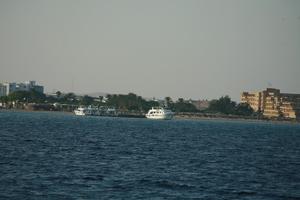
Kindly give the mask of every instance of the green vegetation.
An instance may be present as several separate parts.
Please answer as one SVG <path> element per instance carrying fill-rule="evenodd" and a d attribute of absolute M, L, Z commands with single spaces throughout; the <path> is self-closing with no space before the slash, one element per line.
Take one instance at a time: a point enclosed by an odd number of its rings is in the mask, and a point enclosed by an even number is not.
<path fill-rule="evenodd" d="M 0 102 L 3 103 L 8 103 L 8 97 L 6 96 L 1 96 L 0 98 Z"/>
<path fill-rule="evenodd" d="M 245 103 L 236 104 L 236 102 L 230 100 L 232 99 L 228 96 L 223 96 L 217 100 L 213 100 L 211 101 L 208 109 L 207 108 L 207 112 L 218 113 L 227 114 L 238 115 L 249 116 L 253 114 L 254 114 L 254 112 L 250 105 Z"/>
<path fill-rule="evenodd" d="M 113 106 L 121 110 L 124 110 L 129 111 L 127 110 L 134 111 L 146 111 L 150 109 L 152 107 L 159 106 L 159 103 L 155 101 L 149 100 L 151 101 L 147 101 L 140 96 L 137 96 L 137 95 L 133 93 L 129 93 L 128 95 L 115 95 L 117 94 L 111 95 L 107 95 L 107 102 L 106 102 L 108 106 Z"/>
<path fill-rule="evenodd" d="M 219 112 L 225 114 L 233 114 L 235 111 L 236 103 L 232 101 L 231 102 L 231 98 L 227 96 L 223 96 L 225 97 L 222 97 L 217 100 L 212 100 L 210 103 L 208 110 L 212 112 Z"/>
<path fill-rule="evenodd" d="M 190 101 L 186 101 L 182 98 L 180 98 L 176 101 L 174 101 L 169 97 L 165 97 L 164 101 L 145 100 L 140 96 L 133 93 L 130 93 L 126 95 L 120 94 L 110 94 L 105 97 L 101 96 L 97 98 L 92 97 L 87 95 L 81 96 L 77 96 L 73 93 L 68 93 L 64 94 L 58 90 L 54 95 L 47 96 L 34 90 L 30 91 L 20 91 L 14 92 L 6 96 L 0 97 L 0 102 L 5 103 L 9 105 L 13 102 L 20 105 L 29 103 L 46 104 L 51 105 L 57 103 L 61 105 L 70 106 L 70 109 L 80 105 L 89 106 L 87 105 L 104 106 L 110 106 L 122 111 L 146 112 L 152 107 L 163 106 L 168 108 L 175 112 L 186 112 L 191 113 L 196 112 L 200 112 Z M 256 114 L 250 106 L 250 105 L 243 103 L 238 104 L 231 100 L 230 96 L 223 96 L 217 100 L 213 100 L 211 101 L 208 109 L 203 112 L 208 113 L 218 113 L 228 115 L 253 116 Z"/>
<path fill-rule="evenodd" d="M 62 94 L 60 91 L 57 91 L 56 94 L 57 98 L 60 98 Z"/>
<path fill-rule="evenodd" d="M 34 90 L 30 90 L 32 91 L 17 91 L 12 93 L 7 96 L 5 96 L 1 97 L 1 101 L 4 102 L 13 102 L 11 101 L 17 102 L 21 102 L 34 103 L 32 102 L 39 103 L 43 103 L 46 99 L 46 98 L 45 94 L 38 92 Z"/>
<path fill-rule="evenodd" d="M 254 110 L 251 108 L 249 104 L 245 103 L 241 103 L 237 105 L 235 110 L 235 114 L 239 115 L 248 116 L 252 115 L 254 114 Z"/>
<path fill-rule="evenodd" d="M 59 103 L 70 104 L 77 104 L 79 103 L 78 99 L 77 99 L 75 94 L 73 93 L 68 93 L 64 95 L 60 98 L 58 100 Z"/>
<path fill-rule="evenodd" d="M 87 105 L 95 104 L 94 103 L 94 98 L 87 95 L 85 95 L 85 97 L 84 95 L 80 101 L 80 104 L 88 106 Z"/>
<path fill-rule="evenodd" d="M 174 103 L 170 97 L 166 97 L 165 100 L 166 107 L 167 107 L 176 112 L 198 112 L 197 108 L 191 103 L 184 101 L 184 99 L 182 98 L 180 98 L 175 102 Z"/>
<path fill-rule="evenodd" d="M 56 103 L 60 104 L 76 106 L 82 105 L 86 106 L 90 105 L 101 106 L 111 106 L 121 110 L 128 111 L 141 111 L 146 112 L 152 107 L 159 106 L 159 102 L 151 100 L 147 101 L 140 96 L 135 95 L 137 94 L 130 93 L 127 95 L 107 95 L 107 97 L 100 96 L 99 98 L 95 98 L 87 95 L 81 96 L 77 96 L 73 93 L 64 94 L 58 91 L 53 95 L 46 96 L 46 95 L 33 90 L 31 91 L 20 91 L 14 92 L 8 95 L 9 96 L 4 96 L 0 97 L 0 102 L 4 103 L 8 103 L 8 105 L 12 105 L 12 101 L 15 104 L 25 104 L 29 103 L 50 104 Z"/>

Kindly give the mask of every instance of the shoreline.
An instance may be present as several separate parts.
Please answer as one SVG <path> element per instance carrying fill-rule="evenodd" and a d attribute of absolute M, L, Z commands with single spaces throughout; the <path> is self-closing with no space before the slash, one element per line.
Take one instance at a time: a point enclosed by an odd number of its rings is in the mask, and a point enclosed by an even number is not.
<path fill-rule="evenodd" d="M 174 119 L 183 120 L 193 120 L 197 121 L 198 120 L 217 121 L 217 120 L 221 121 L 230 121 L 235 122 L 233 121 L 250 122 L 257 122 L 266 123 L 283 124 L 300 124 L 300 121 L 293 121 L 283 120 L 265 119 L 253 119 L 237 118 L 233 118 L 227 117 L 229 118 L 223 117 L 199 117 L 181 116 L 176 115 L 175 114 Z"/>
<path fill-rule="evenodd" d="M 194 114 L 188 113 L 182 113 L 178 114 L 175 114 L 173 118 L 173 119 L 180 120 L 207 120 L 211 121 L 215 120 L 234 121 L 256 122 L 265 122 L 283 124 L 300 124 L 300 120 L 291 120 L 271 119 L 266 118 L 260 119 L 253 118 L 249 117 L 232 116 L 228 116 L 224 115 L 219 116 L 212 114 L 192 113 Z M 73 112 L 67 111 L 45 110 L 36 110 L 16 109 L 9 109 L 1 108 L 0 111 L 11 112 L 36 112 L 55 113 L 59 113 L 69 115 L 75 115 Z M 145 118 L 145 115 L 141 114 L 127 113 L 126 114 L 122 113 L 122 114 L 113 117 L 126 118 Z M 98 116 L 93 116 L 96 117 Z"/>
<path fill-rule="evenodd" d="M 173 117 L 176 119 L 196 120 L 215 120 L 234 121 L 239 121 L 258 122 L 266 122 L 275 123 L 294 124 L 300 124 L 300 120 L 292 119 L 283 119 L 269 118 L 261 117 L 261 118 L 250 116 L 227 115 L 221 114 L 217 114 L 199 113 L 178 113 Z"/>
<path fill-rule="evenodd" d="M 0 108 L 0 113 L 1 111 L 10 112 L 22 112 L 27 113 L 25 112 L 30 112 L 35 113 L 33 112 L 40 113 L 38 112 L 43 113 L 43 112 L 46 113 L 56 113 L 67 114 L 71 115 L 75 113 L 68 111 L 63 111 L 47 110 L 34 110 L 18 109 L 10 109 L 2 108 L 1 110 Z"/>

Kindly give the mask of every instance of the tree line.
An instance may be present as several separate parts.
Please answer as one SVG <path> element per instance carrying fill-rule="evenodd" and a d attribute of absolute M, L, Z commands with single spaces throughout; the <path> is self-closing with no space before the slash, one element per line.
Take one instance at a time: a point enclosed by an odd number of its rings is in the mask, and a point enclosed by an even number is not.
<path fill-rule="evenodd" d="M 214 113 L 218 113 L 236 115 L 249 116 L 255 114 L 254 111 L 249 104 L 245 103 L 241 103 L 237 104 L 236 102 L 232 101 L 230 97 L 228 96 L 223 96 L 216 100 L 212 100 L 209 105 L 208 110 L 207 108 L 206 112 Z"/>
<path fill-rule="evenodd" d="M 129 111 L 135 111 L 146 112 L 152 107 L 156 107 L 160 106 L 168 108 L 175 112 L 196 112 L 217 113 L 248 116 L 255 114 L 253 110 L 248 104 L 242 103 L 237 104 L 236 102 L 232 101 L 229 96 L 223 96 L 218 99 L 210 101 L 209 107 L 203 111 L 199 111 L 194 104 L 181 98 L 175 101 L 173 101 L 171 97 L 166 97 L 164 101 L 146 100 L 140 96 L 133 93 L 125 94 L 108 94 L 106 97 L 100 96 L 96 98 L 86 95 L 82 96 L 78 96 L 73 93 L 68 93 L 64 94 L 59 91 L 57 91 L 55 95 L 48 96 L 35 90 L 29 91 L 18 91 L 10 93 L 8 96 L 4 96 L 0 97 L 0 102 L 5 103 L 13 102 L 20 103 L 39 103 L 50 104 L 57 103 L 75 105 L 82 105 L 86 106 L 90 105 L 99 106 L 109 106 L 114 107 L 120 110 Z"/>
<path fill-rule="evenodd" d="M 153 107 L 167 107 L 172 110 L 176 112 L 196 112 L 198 111 L 194 105 L 190 103 L 186 102 L 181 98 L 174 103 L 170 97 L 166 97 L 164 102 L 153 100 L 147 100 L 133 93 L 125 94 L 109 94 L 104 97 L 100 96 L 96 98 L 86 95 L 82 96 L 78 96 L 73 93 L 68 93 L 64 94 L 59 91 L 56 92 L 55 95 L 46 95 L 33 90 L 30 91 L 16 91 L 11 93 L 7 96 L 0 97 L 0 102 L 5 103 L 10 103 L 12 102 L 21 104 L 28 103 L 42 103 L 51 104 L 55 103 L 75 105 L 82 105 L 86 106 L 90 105 L 97 106 L 109 106 L 114 107 L 120 110 L 129 111 L 137 111 L 146 112 Z"/>

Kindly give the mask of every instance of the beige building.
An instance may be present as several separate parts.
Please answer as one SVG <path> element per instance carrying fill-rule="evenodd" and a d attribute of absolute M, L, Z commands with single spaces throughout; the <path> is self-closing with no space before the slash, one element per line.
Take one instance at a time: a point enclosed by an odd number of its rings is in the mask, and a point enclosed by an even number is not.
<path fill-rule="evenodd" d="M 262 112 L 264 116 L 272 118 L 273 117 L 295 118 L 299 119 L 300 117 L 300 94 L 296 94 L 280 93 L 280 89 L 268 88 L 266 90 L 259 92 L 243 92 L 241 95 L 241 102 L 243 103 L 247 103 L 255 110 L 253 111 L 258 111 Z"/>
<path fill-rule="evenodd" d="M 259 92 L 243 92 L 241 96 L 241 102 L 243 103 L 247 103 L 251 106 L 253 110 L 257 112 L 257 111 L 261 110 L 261 93 Z"/>

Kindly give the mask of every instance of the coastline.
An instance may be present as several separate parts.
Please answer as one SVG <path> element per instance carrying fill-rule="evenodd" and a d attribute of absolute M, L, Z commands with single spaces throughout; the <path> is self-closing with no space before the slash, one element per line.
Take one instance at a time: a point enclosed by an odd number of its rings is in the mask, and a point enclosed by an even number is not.
<path fill-rule="evenodd" d="M 300 124 L 300 120 L 290 120 L 272 119 L 264 118 L 260 119 L 251 117 L 236 116 L 228 115 L 229 116 L 223 115 L 210 114 L 196 113 L 178 113 L 180 114 L 175 114 L 173 119 L 178 120 L 208 120 L 212 121 L 216 120 L 229 121 L 234 121 L 255 122 L 266 122 L 278 124 Z M 6 109 L 2 108 L 0 111 L 9 112 L 30 112 L 34 113 L 35 112 L 54 113 L 70 115 L 75 115 L 74 113 L 69 111 L 43 110 L 38 110 L 16 109 Z M 124 112 L 114 117 L 125 118 L 145 118 L 145 115 L 140 113 L 139 114 L 135 113 L 129 113 L 131 112 L 125 113 Z"/>
<path fill-rule="evenodd" d="M 0 112 L 2 111 L 7 112 L 22 112 L 26 113 L 27 112 L 36 113 L 34 112 L 39 113 L 58 113 L 72 115 L 75 113 L 68 111 L 64 111 L 48 110 L 35 110 L 19 109 L 10 109 L 2 108 L 1 107 Z"/>
<path fill-rule="evenodd" d="M 214 116 L 215 117 L 209 116 L 196 116 L 194 115 L 192 116 L 188 114 L 187 115 L 181 114 L 180 115 L 176 115 L 175 114 L 174 119 L 183 120 L 209 120 L 213 121 L 214 120 L 231 121 L 235 121 L 254 122 L 262 122 L 266 123 L 285 124 L 300 124 L 300 121 L 298 120 L 289 120 L 271 119 L 265 118 L 261 119 L 253 118 L 249 118 L 234 116 L 236 117 L 226 116 L 218 116 L 220 117 Z"/>

